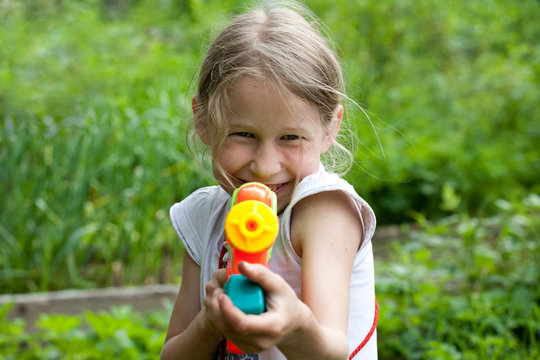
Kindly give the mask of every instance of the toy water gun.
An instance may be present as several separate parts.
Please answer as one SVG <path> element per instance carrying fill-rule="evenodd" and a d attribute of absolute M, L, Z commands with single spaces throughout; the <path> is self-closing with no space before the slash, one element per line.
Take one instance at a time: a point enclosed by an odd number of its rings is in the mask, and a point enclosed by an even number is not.
<path fill-rule="evenodd" d="M 279 230 L 278 224 L 276 195 L 265 185 L 253 182 L 244 184 L 233 193 L 231 208 L 226 217 L 225 224 L 226 239 L 229 250 L 229 259 L 227 267 L 227 273 L 228 279 L 224 286 L 224 291 L 230 298 L 235 306 L 247 314 L 260 314 L 266 311 L 263 291 L 261 287 L 241 274 L 238 269 L 238 264 L 242 261 L 261 264 L 268 266 L 272 247 Z M 227 340 L 227 351 L 236 354 L 244 354 L 241 350 L 231 342 Z"/>

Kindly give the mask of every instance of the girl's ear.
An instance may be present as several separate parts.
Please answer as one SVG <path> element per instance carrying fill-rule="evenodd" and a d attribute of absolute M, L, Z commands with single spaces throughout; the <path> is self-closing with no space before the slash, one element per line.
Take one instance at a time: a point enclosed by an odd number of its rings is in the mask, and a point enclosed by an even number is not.
<path fill-rule="evenodd" d="M 210 141 L 208 136 L 207 129 L 204 123 L 200 118 L 198 110 L 198 97 L 196 94 L 192 99 L 192 109 L 194 120 L 194 124 L 195 130 L 197 134 L 201 140 L 205 145 L 209 145 Z"/>
<path fill-rule="evenodd" d="M 340 103 L 336 108 L 331 122 L 328 127 L 328 131 L 325 140 L 323 148 L 323 153 L 328 150 L 335 140 L 339 132 L 342 121 L 343 115 L 343 107 Z"/>

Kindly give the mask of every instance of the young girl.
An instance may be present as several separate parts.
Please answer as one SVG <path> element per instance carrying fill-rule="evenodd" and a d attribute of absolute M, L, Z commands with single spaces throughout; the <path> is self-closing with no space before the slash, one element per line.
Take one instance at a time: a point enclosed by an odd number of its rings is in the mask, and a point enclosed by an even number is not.
<path fill-rule="evenodd" d="M 325 170 L 321 163 L 321 156 L 337 145 L 336 140 L 343 116 L 343 83 L 340 65 L 325 40 L 306 19 L 307 11 L 270 4 L 267 8 L 252 10 L 239 16 L 221 32 L 208 51 L 200 70 L 198 90 L 192 101 L 195 132 L 212 153 L 212 170 L 219 185 L 200 189 L 172 207 L 170 212 L 174 227 L 185 247 L 182 282 L 172 314 L 161 357 L 165 359 L 348 359 L 373 359 L 377 357 L 375 324 L 377 319 L 371 239 L 375 226 L 375 217 L 370 207 L 345 180 Z M 227 275 L 223 268 L 224 220 L 230 205 L 232 192 L 241 184 L 254 181 L 264 183 L 276 193 L 280 228 L 268 267 L 243 263 L 239 267 L 243 275 L 262 286 L 265 292 L 267 311 L 260 315 L 247 315 L 234 306 L 222 289 Z M 228 353 L 222 344 L 226 337 L 248 354 L 236 355 Z"/>

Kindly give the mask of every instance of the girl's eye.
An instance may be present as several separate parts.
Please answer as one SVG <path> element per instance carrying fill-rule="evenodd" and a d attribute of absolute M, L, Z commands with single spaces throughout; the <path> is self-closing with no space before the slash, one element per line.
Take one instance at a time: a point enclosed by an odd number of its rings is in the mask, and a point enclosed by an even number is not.
<path fill-rule="evenodd" d="M 247 132 L 236 132 L 231 135 L 242 137 L 246 137 L 251 138 L 255 136 L 251 133 Z"/>
<path fill-rule="evenodd" d="M 299 140 L 300 138 L 300 136 L 296 135 L 284 135 L 283 137 L 282 135 L 282 140 L 293 141 L 295 140 Z"/>

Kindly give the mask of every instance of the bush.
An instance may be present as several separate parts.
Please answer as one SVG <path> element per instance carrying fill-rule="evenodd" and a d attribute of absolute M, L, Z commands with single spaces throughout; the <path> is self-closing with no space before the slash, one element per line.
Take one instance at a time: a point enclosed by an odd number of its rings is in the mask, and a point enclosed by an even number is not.
<path fill-rule="evenodd" d="M 499 198 L 518 199 L 539 184 L 540 156 L 537 144 L 540 139 L 540 89 L 536 84 L 540 82 L 540 54 L 537 41 L 540 31 L 535 20 L 540 14 L 540 4 L 536 1 L 506 2 L 495 1 L 481 2 L 460 1 L 444 2 L 395 0 L 382 2 L 374 1 L 360 1 L 353 6 L 336 6 L 327 2 L 313 1 L 323 19 L 330 18 L 329 26 L 340 48 L 350 86 L 350 94 L 369 110 L 377 135 L 362 115 L 354 115 L 359 137 L 365 146 L 360 148 L 356 158 L 359 167 L 348 177 L 374 206 L 381 224 L 406 221 L 411 210 L 419 211 L 433 219 L 450 213 L 441 207 L 444 188 L 452 188 L 460 200 L 454 208 L 474 214 L 488 214 L 495 211 L 494 201 Z"/>
<path fill-rule="evenodd" d="M 434 222 L 419 217 L 419 229 L 404 232 L 403 237 L 386 244 L 375 241 L 376 259 L 376 287 L 380 313 L 378 328 L 378 346 L 380 359 L 536 359 L 540 354 L 540 300 L 538 263 L 540 251 L 538 242 L 534 241 L 540 229 L 540 195 L 531 195 L 521 202 L 498 201 L 499 215 L 485 219 L 455 216 Z M 23 320 L 7 320 L 6 315 L 9 307 L 0 308 L 0 358 L 5 359 L 22 359 L 41 358 L 52 359 L 155 358 L 161 350 L 172 305 L 167 310 L 141 314 L 133 312 L 129 307 L 114 308 L 107 312 L 93 313 L 89 312 L 76 316 L 54 315 L 42 315 L 35 325 L 37 332 L 26 334 Z"/>
<path fill-rule="evenodd" d="M 0 354 L 3 359 L 89 359 L 155 359 L 161 351 L 164 342 L 168 319 L 163 311 L 151 312 L 145 314 L 133 312 L 130 307 L 120 307 L 98 313 L 88 312 L 80 315 L 72 316 L 54 314 L 50 315 L 42 315 L 35 325 L 36 332 L 25 332 L 25 324 L 23 320 L 7 321 L 5 314 L 9 307 L 5 305 L 0 314 Z"/>
<path fill-rule="evenodd" d="M 190 84 L 215 23 L 223 21 L 227 15 L 239 11 L 245 1 L 82 1 L 65 0 L 52 2 L 3 1 L 0 5 L 0 130 L 0 239 L 5 246 L 0 247 L 0 292 L 17 292 L 171 281 L 180 271 L 181 248 L 166 215 L 170 205 L 199 187 L 213 183 L 190 156 L 183 139 L 190 120 Z M 538 149 L 540 102 L 538 44 L 540 7 L 536 1 L 441 2 L 392 0 L 351 2 L 310 0 L 306 2 L 324 20 L 336 41 L 349 84 L 349 94 L 370 111 L 372 124 L 353 106 L 349 106 L 349 115 L 362 143 L 356 154 L 357 165 L 347 177 L 376 210 L 379 224 L 409 222 L 418 212 L 433 220 L 457 212 L 486 216 L 496 211 L 494 199 L 516 200 L 529 191 L 538 192 L 540 158 Z"/>
<path fill-rule="evenodd" d="M 531 195 L 519 203 L 497 202 L 500 212 L 498 216 L 482 219 L 469 217 L 465 215 L 455 216 L 433 223 L 423 219 L 421 231 L 412 231 L 409 236 L 392 243 L 392 249 L 376 262 L 376 277 L 377 295 L 380 308 L 380 319 L 378 331 L 380 358 L 435 359 L 534 359 L 540 357 L 540 292 L 538 286 L 540 275 L 538 268 L 540 249 L 536 239 L 540 229 L 540 195 Z"/>

